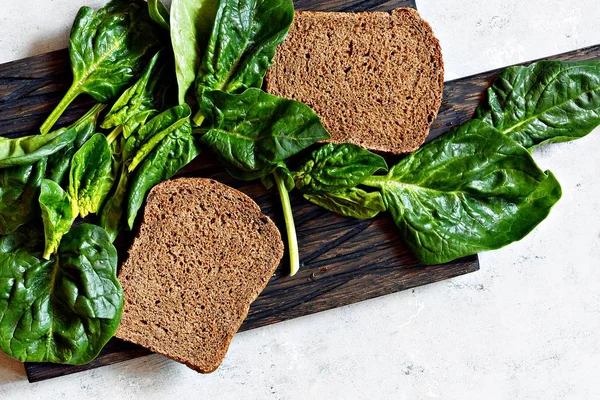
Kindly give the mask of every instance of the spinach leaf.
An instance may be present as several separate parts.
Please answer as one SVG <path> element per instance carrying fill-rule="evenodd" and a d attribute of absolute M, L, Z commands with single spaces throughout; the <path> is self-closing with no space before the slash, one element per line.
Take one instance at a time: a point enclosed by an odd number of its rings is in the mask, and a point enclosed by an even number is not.
<path fill-rule="evenodd" d="M 84 217 L 91 213 L 97 213 L 110 190 L 115 179 L 114 172 L 112 166 L 112 153 L 105 136 L 101 134 L 96 134 L 78 150 L 73 157 L 71 164 L 69 186 L 68 191 L 72 206 L 74 216 L 80 215 Z"/>
<path fill-rule="evenodd" d="M 100 214 L 100 224 L 106 231 L 111 241 L 114 242 L 121 228 L 124 213 L 125 203 L 129 181 L 129 174 L 127 171 L 127 165 L 125 162 L 121 167 L 117 186 L 115 190 L 107 199 Z"/>
<path fill-rule="evenodd" d="M 48 157 L 48 165 L 46 175 L 47 178 L 52 180 L 60 185 L 63 181 L 69 169 L 70 163 L 75 151 L 79 149 L 96 131 L 96 127 L 100 114 L 106 106 L 103 104 L 98 104 L 93 107 L 83 116 L 70 127 L 76 131 L 76 137 L 74 141 L 60 151 Z"/>
<path fill-rule="evenodd" d="M 147 194 L 153 186 L 174 176 L 178 171 L 189 163 L 200 153 L 200 149 L 196 145 L 194 138 L 191 134 L 191 126 L 188 132 L 180 130 L 172 132 L 161 141 L 145 159 L 133 176 L 132 179 L 127 202 L 127 220 L 129 228 L 132 229 L 138 212 L 142 206 Z"/>
<path fill-rule="evenodd" d="M 304 193 L 315 193 L 336 191 L 354 187 L 360 184 L 367 178 L 380 170 L 388 171 L 387 164 L 382 157 L 353 144 L 337 144 L 329 143 L 313 152 L 310 159 L 294 174 L 297 188 Z"/>
<path fill-rule="evenodd" d="M 358 219 L 369 219 L 374 217 L 380 212 L 387 211 L 382 196 L 380 192 L 368 192 L 362 189 L 354 187 L 351 187 L 332 192 L 312 193 L 307 193 L 303 194 L 304 198 L 311 202 L 328 210 L 344 216 L 352 217 Z"/>
<path fill-rule="evenodd" d="M 39 198 L 39 203 L 41 208 L 45 237 L 45 246 L 43 256 L 44 259 L 48 260 L 52 254 L 57 251 L 62 238 L 70 229 L 75 218 L 71 208 L 70 200 L 67 194 L 58 184 L 51 180 L 43 179 L 41 185 L 41 190 Z"/>
<path fill-rule="evenodd" d="M 292 0 L 220 0 L 211 35 L 204 56 L 201 61 L 195 84 L 198 103 L 202 103 L 204 92 L 210 90 L 221 90 L 232 93 L 239 93 L 250 87 L 261 87 L 264 76 L 271 63 L 278 45 L 284 41 L 294 16 L 294 8 Z M 194 119 L 197 125 L 201 125 L 202 117 L 202 111 Z"/>
<path fill-rule="evenodd" d="M 560 186 L 551 173 L 540 170 L 527 150 L 508 137 L 482 121 L 474 120 L 427 144 L 395 165 L 386 176 L 372 176 L 362 183 L 381 190 L 386 208 L 390 211 L 407 244 L 424 264 L 442 263 L 482 251 L 496 249 L 522 238 L 543 220 L 561 196 Z"/>
<path fill-rule="evenodd" d="M 190 119 L 191 111 L 187 104 L 183 104 L 172 108 L 163 112 L 155 117 L 141 128 L 136 135 L 129 137 L 125 145 L 124 154 L 124 160 L 131 160 L 128 169 L 129 172 L 133 172 L 156 146 L 167 136 L 171 133 L 175 132 L 179 132 L 187 135 L 191 134 L 191 123 Z"/>
<path fill-rule="evenodd" d="M 201 111 L 207 118 L 208 131 L 201 137 L 201 142 L 211 150 L 232 169 L 248 172 L 256 172 L 255 178 L 266 176 L 274 171 L 278 164 L 320 140 L 326 139 L 330 137 L 322 125 L 318 116 L 307 106 L 299 102 L 281 98 L 266 93 L 259 89 L 251 88 L 240 94 L 230 94 L 220 91 L 210 91 L 205 93 L 201 106 Z"/>
<path fill-rule="evenodd" d="M 124 138 L 127 138 L 144 124 L 148 118 L 150 118 L 157 114 L 164 101 L 164 87 L 161 87 L 161 81 L 165 79 L 162 72 L 166 69 L 164 60 L 159 61 L 161 54 L 159 51 L 152 59 L 136 83 L 126 90 L 122 94 L 105 117 L 101 125 L 101 129 L 115 129 L 111 136 L 117 136 L 122 130 Z"/>
<path fill-rule="evenodd" d="M 163 29 L 167 31 L 170 29 L 169 20 L 170 19 L 169 12 L 161 0 L 148 0 L 148 10 L 150 18 L 156 23 Z"/>
<path fill-rule="evenodd" d="M 115 98 L 135 77 L 143 68 L 147 61 L 149 55 L 156 51 L 159 41 L 148 12 L 146 3 L 141 0 L 112 0 L 103 8 L 97 11 L 83 6 L 78 13 L 71 31 L 69 46 L 71 64 L 73 75 L 73 83 L 61 101 L 40 128 L 43 134 L 47 133 L 70 104 L 79 94 L 86 93 L 99 102 L 105 103 Z"/>
<path fill-rule="evenodd" d="M 218 0 L 173 0 L 171 7 L 171 24 L 170 28 L 172 45 L 175 58 L 176 71 L 178 86 L 179 104 L 185 104 L 186 96 L 194 83 L 201 59 L 205 51 L 214 22 Z"/>
<path fill-rule="evenodd" d="M 74 364 L 84 364 L 93 360 L 117 329 L 121 316 L 123 301 L 122 289 L 117 278 L 117 253 L 103 230 L 99 227 L 83 223 L 65 235 L 60 245 L 57 257 L 47 261 L 41 259 L 36 252 L 37 243 L 28 233 L 20 232 L 0 238 L 0 346 L 5 353 L 21 361 L 30 362 L 48 362 Z"/>
<path fill-rule="evenodd" d="M 9 234 L 36 217 L 36 207 L 40 186 L 46 170 L 46 160 L 43 159 L 32 165 L 19 166 L 0 170 L 0 236 Z"/>
<path fill-rule="evenodd" d="M 585 136 L 600 124 L 600 61 L 565 62 L 555 61 L 541 61 L 526 67 L 512 67 L 505 70 L 496 78 L 493 85 L 488 91 L 488 101 L 480 106 L 477 111 L 477 116 L 503 133 L 508 135 L 524 147 L 531 149 L 541 145 L 572 140 Z"/>
<path fill-rule="evenodd" d="M 0 168 L 6 168 L 15 166 L 30 165 L 55 153 L 66 147 L 74 141 L 77 135 L 76 129 L 71 128 L 63 128 L 46 135 L 40 135 L 26 136 L 18 138 L 8 138 L 0 137 Z"/>

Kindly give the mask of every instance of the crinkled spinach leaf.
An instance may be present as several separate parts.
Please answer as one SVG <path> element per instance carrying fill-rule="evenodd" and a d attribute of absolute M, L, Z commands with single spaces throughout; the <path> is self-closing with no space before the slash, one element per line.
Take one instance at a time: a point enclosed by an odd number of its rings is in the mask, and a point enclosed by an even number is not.
<path fill-rule="evenodd" d="M 141 0 L 112 0 L 104 7 L 97 11 L 83 6 L 78 13 L 71 31 L 69 49 L 74 82 L 61 101 L 40 128 L 43 134 L 48 132 L 69 105 L 79 94 L 86 93 L 99 102 L 105 103 L 113 99 L 132 82 L 145 65 L 150 55 L 154 53 L 159 45 L 159 39 L 148 13 L 147 4 Z"/>
<path fill-rule="evenodd" d="M 116 331 L 120 320 L 123 302 L 122 289 L 117 278 L 117 253 L 104 231 L 99 227 L 83 223 L 64 236 L 59 248 L 58 256 L 47 261 L 41 259 L 37 254 L 36 243 L 29 234 L 18 232 L 0 239 L 0 346 L 5 353 L 21 361 L 30 362 L 47 362 L 73 364 L 84 364 L 93 360 Z"/>
<path fill-rule="evenodd" d="M 477 109 L 477 116 L 503 133 L 508 135 L 523 146 L 530 149 L 545 144 L 573 140 L 585 136 L 600 124 L 600 61 L 565 62 L 555 61 L 541 61 L 526 67 L 519 66 L 507 68 L 496 79 L 492 87 L 488 90 L 488 100 Z"/>
<path fill-rule="evenodd" d="M 184 104 L 188 93 L 193 86 L 199 66 L 212 30 L 219 0 L 173 0 L 171 7 L 171 24 L 170 28 L 173 51 L 175 58 L 179 103 Z"/>
<path fill-rule="evenodd" d="M 42 159 L 35 164 L 8 168 L 0 170 L 0 236 L 10 234 L 37 216 L 37 199 L 39 194 L 40 186 L 46 170 L 46 160 Z"/>
<path fill-rule="evenodd" d="M 387 175 L 370 177 L 362 183 L 380 189 L 387 209 L 391 213 L 407 244 L 424 264 L 443 263 L 482 251 L 496 249 L 521 239 L 541 222 L 561 196 L 561 187 L 551 173 L 540 170 L 527 150 L 508 137 L 482 121 L 474 120 L 427 144 L 395 165 Z"/>
<path fill-rule="evenodd" d="M 111 189 L 115 179 L 115 173 L 113 169 L 113 165 L 112 152 L 105 136 L 101 134 L 94 134 L 75 154 L 72 159 L 69 177 L 69 186 L 68 191 L 72 206 L 74 216 L 80 215 L 84 217 L 91 213 L 97 213 L 100 209 L 104 200 Z"/>
<path fill-rule="evenodd" d="M 43 179 L 41 185 L 39 200 L 44 228 L 45 240 L 45 245 L 43 254 L 43 258 L 47 260 L 53 254 L 58 250 L 62 238 L 70 229 L 76 216 L 72 212 L 70 200 L 66 192 L 55 182 L 51 180 Z"/>
<path fill-rule="evenodd" d="M 370 152 L 356 145 L 350 144 L 337 144 L 329 143 L 314 151 L 309 159 L 294 175 L 297 188 L 304 193 L 313 193 L 330 192 L 354 187 L 379 170 L 387 171 L 388 167 L 383 157 Z"/>

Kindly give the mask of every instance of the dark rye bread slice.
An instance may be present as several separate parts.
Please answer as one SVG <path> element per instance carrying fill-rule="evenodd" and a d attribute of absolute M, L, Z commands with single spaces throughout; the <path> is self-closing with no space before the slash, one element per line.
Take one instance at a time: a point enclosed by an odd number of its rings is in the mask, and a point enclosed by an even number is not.
<path fill-rule="evenodd" d="M 183 178 L 164 182 L 152 189 L 148 197 L 142 224 L 119 275 L 124 291 L 124 310 L 117 337 L 137 344 L 180 362 L 199 372 L 206 373 L 214 371 L 221 363 L 232 339 L 247 315 L 250 305 L 264 288 L 278 266 L 283 254 L 283 245 L 279 231 L 272 221 L 262 213 L 258 205 L 243 193 L 210 179 Z"/>
<path fill-rule="evenodd" d="M 444 75 L 441 48 L 429 24 L 413 9 L 402 8 L 387 12 L 342 13 L 334 12 L 296 12 L 294 22 L 285 41 L 278 49 L 272 66 L 266 76 L 266 90 L 273 94 L 301 101 L 312 107 L 333 137 L 330 141 L 338 143 L 350 142 L 372 150 L 400 154 L 414 151 L 424 142 L 441 104 Z"/>

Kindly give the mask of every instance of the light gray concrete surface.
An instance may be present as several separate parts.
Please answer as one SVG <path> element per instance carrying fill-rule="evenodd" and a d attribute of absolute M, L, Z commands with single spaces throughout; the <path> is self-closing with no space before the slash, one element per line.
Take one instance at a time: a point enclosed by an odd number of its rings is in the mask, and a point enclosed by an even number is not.
<path fill-rule="evenodd" d="M 237 335 L 221 368 L 213 374 L 204 376 L 156 355 L 84 373 L 31 385 L 26 381 L 22 364 L 0 354 L 0 399 L 56 399 L 60 398 L 129 399 L 137 398 L 220 399 L 535 399 L 600 399 L 600 219 L 600 129 L 583 139 L 573 143 L 554 145 L 534 153 L 541 166 L 552 170 L 562 184 L 564 195 L 547 220 L 525 239 L 502 250 L 481 254 L 481 271 L 470 275 Z M 459 0 L 449 1 L 419 0 L 418 7 L 441 40 L 446 62 L 446 78 L 452 79 L 519 62 L 600 43 L 600 3 L 596 0 Z M 0 63 L 66 46 L 68 29 L 82 0 L 22 0 L 3 4 L 0 10 Z M 101 5 L 103 0 L 87 0 L 90 5 Z"/>

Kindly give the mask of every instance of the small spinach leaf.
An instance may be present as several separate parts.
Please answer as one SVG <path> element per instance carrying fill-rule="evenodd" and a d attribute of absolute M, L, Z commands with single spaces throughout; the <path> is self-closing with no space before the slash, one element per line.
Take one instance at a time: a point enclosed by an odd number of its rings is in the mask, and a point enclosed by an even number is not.
<path fill-rule="evenodd" d="M 46 135 L 40 135 L 26 136 L 18 138 L 8 138 L 0 137 L 0 168 L 6 168 L 15 166 L 30 165 L 59 151 L 69 145 L 76 139 L 77 133 L 75 129 L 71 128 L 63 128 Z"/>
<path fill-rule="evenodd" d="M 388 171 L 386 161 L 382 157 L 353 144 L 337 144 L 329 143 L 313 152 L 310 159 L 294 174 L 297 188 L 304 193 L 313 193 L 330 192 L 354 187 L 379 170 Z"/>
<path fill-rule="evenodd" d="M 79 215 L 84 217 L 91 213 L 97 213 L 110 190 L 113 184 L 115 178 L 112 163 L 112 153 L 105 136 L 101 134 L 96 134 L 78 150 L 73 157 L 71 164 L 69 186 L 68 192 L 70 197 L 74 216 Z"/>
<path fill-rule="evenodd" d="M 360 188 L 352 187 L 333 192 L 311 193 L 304 193 L 304 198 L 311 202 L 328 210 L 344 216 L 352 217 L 358 219 L 369 219 L 374 217 L 380 212 L 387 211 L 382 196 L 380 192 L 368 192 Z"/>
<path fill-rule="evenodd" d="M 190 119 L 191 111 L 187 104 L 183 104 L 172 108 L 163 112 L 155 117 L 141 128 L 136 135 L 129 137 L 125 145 L 124 154 L 124 160 L 132 160 L 127 170 L 132 173 L 138 166 L 148 155 L 165 137 L 174 132 L 179 132 L 188 135 L 192 132 Z"/>
<path fill-rule="evenodd" d="M 117 253 L 103 230 L 99 227 L 83 223 L 65 235 L 60 245 L 57 257 L 47 261 L 41 259 L 36 252 L 37 243 L 27 234 L 19 232 L 0 239 L 0 346 L 5 353 L 23 362 L 47 362 L 73 364 L 84 364 L 93 360 L 116 331 L 120 320 L 123 302 L 122 289 L 116 275 L 117 269 Z"/>
<path fill-rule="evenodd" d="M 146 3 L 141 0 L 112 0 L 105 7 L 95 11 L 89 7 L 82 7 L 78 13 L 71 31 L 69 46 L 70 57 L 73 76 L 73 83 L 61 101 L 40 128 L 43 134 L 48 132 L 69 105 L 79 94 L 86 93 L 99 102 L 105 103 L 115 98 L 135 77 L 143 68 L 151 54 L 155 52 L 159 44 L 159 40 L 149 16 Z"/>
<path fill-rule="evenodd" d="M 248 172 L 257 172 L 255 178 L 266 176 L 274 171 L 278 164 L 320 140 L 328 139 L 329 135 L 322 125 L 318 116 L 307 106 L 302 103 L 277 97 L 266 93 L 259 89 L 253 88 L 236 95 L 218 91 L 206 92 L 201 105 L 201 111 L 207 118 L 208 132 L 202 136 L 201 142 L 209 148 L 232 169 Z"/>
<path fill-rule="evenodd" d="M 148 118 L 150 118 L 157 114 L 162 105 L 164 98 L 164 87 L 161 87 L 161 83 L 165 78 L 162 73 L 165 68 L 164 60 L 159 60 L 162 54 L 159 52 L 152 59 L 136 83 L 126 90 L 122 94 L 105 117 L 101 125 L 102 129 L 121 129 L 124 137 L 127 138 L 144 124 Z"/>
<path fill-rule="evenodd" d="M 600 61 L 565 62 L 555 61 L 541 61 L 526 67 L 519 66 L 507 68 L 496 79 L 492 87 L 488 90 L 488 100 L 477 109 L 477 116 L 503 133 L 508 135 L 523 146 L 530 149 L 545 144 L 573 140 L 585 136 L 600 124 Z"/>
<path fill-rule="evenodd" d="M 482 251 L 496 249 L 522 238 L 541 222 L 561 196 L 560 186 L 551 173 L 540 170 L 527 150 L 508 137 L 482 121 L 474 120 L 430 142 L 395 165 L 386 176 L 371 176 L 363 184 L 381 189 L 386 208 L 390 211 L 407 244 L 424 264 L 442 263 Z"/>
<path fill-rule="evenodd" d="M 37 205 L 37 200 L 41 183 L 46 170 L 46 160 L 43 159 L 32 165 L 19 166 L 0 170 L 0 236 L 9 234 L 36 217 Z"/>
<path fill-rule="evenodd" d="M 41 186 L 41 190 L 39 198 L 39 203 L 41 208 L 45 237 L 45 246 L 43 256 L 44 259 L 48 260 L 52 254 L 57 251 L 62 238 L 70 229 L 75 218 L 72 212 L 70 200 L 67 194 L 58 184 L 51 180 L 43 179 Z"/>
<path fill-rule="evenodd" d="M 170 28 L 172 45 L 175 58 L 176 71 L 178 87 L 179 104 L 184 104 L 188 93 L 194 83 L 199 66 L 211 33 L 218 4 L 218 0 L 173 0 L 171 7 L 171 24 Z"/>
<path fill-rule="evenodd" d="M 129 181 L 129 174 L 127 171 L 127 164 L 123 163 L 121 167 L 119 180 L 115 191 L 107 199 L 100 214 L 100 224 L 106 231 L 111 241 L 114 242 L 121 228 L 125 205 L 125 201 L 127 196 L 127 192 Z"/>

